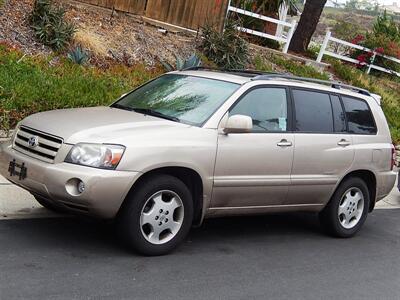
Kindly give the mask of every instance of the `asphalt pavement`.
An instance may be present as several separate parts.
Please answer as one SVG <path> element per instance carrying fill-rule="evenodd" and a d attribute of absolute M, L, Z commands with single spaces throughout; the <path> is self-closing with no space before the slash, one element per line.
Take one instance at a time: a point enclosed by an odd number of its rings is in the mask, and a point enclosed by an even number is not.
<path fill-rule="evenodd" d="M 7 220 L 0 221 L 0 299 L 203 299 L 400 299 L 400 209 L 381 209 L 370 214 L 362 231 L 356 237 L 349 239 L 330 238 L 322 232 L 316 216 L 304 214 L 277 215 L 248 218 L 241 217 L 209 220 L 200 228 L 192 229 L 189 237 L 181 247 L 170 255 L 159 257 L 143 257 L 129 251 L 115 239 L 114 225 L 80 218 L 58 218 Z"/>

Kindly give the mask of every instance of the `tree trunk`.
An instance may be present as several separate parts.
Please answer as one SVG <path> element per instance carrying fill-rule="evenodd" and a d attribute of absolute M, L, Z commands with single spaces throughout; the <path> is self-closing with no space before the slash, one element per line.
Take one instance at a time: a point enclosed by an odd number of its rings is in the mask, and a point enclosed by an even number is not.
<path fill-rule="evenodd" d="M 315 31 L 320 18 L 322 12 L 327 0 L 307 0 L 304 9 L 297 27 L 293 36 L 289 47 L 289 51 L 300 53 L 305 53 L 311 40 L 311 38 Z"/>

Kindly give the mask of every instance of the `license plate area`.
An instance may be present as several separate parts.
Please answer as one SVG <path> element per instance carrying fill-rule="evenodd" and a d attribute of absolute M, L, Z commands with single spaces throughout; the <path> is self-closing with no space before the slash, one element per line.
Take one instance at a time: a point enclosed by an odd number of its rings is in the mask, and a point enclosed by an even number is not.
<path fill-rule="evenodd" d="M 27 169 L 25 165 L 25 163 L 18 164 L 14 158 L 9 164 L 8 172 L 9 172 L 10 177 L 16 176 L 20 179 L 18 180 L 24 180 L 27 176 Z"/>

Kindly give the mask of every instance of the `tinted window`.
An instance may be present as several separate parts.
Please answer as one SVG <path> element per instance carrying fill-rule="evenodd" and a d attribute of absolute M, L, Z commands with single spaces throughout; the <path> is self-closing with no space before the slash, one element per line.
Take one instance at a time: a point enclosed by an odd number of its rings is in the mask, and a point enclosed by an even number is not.
<path fill-rule="evenodd" d="M 331 95 L 331 100 L 333 113 L 334 127 L 334 131 L 337 132 L 344 132 L 346 131 L 346 127 L 345 116 L 340 100 L 338 96 Z"/>
<path fill-rule="evenodd" d="M 305 132 L 320 132 L 324 133 L 329 132 L 333 132 L 333 121 L 331 104 L 329 95 L 322 93 L 310 91 L 297 90 L 293 90 L 294 101 L 296 120 L 295 127 L 296 131 Z"/>
<path fill-rule="evenodd" d="M 376 129 L 372 114 L 366 102 L 365 101 L 347 97 L 342 97 L 343 103 L 345 108 L 348 125 L 348 130 L 353 133 L 360 134 L 372 134 L 376 133 Z"/>
<path fill-rule="evenodd" d="M 287 103 L 286 90 L 283 88 L 258 88 L 247 93 L 233 108 L 230 112 L 230 115 L 235 115 L 239 114 L 249 116 L 253 119 L 253 132 L 287 131 Z"/>

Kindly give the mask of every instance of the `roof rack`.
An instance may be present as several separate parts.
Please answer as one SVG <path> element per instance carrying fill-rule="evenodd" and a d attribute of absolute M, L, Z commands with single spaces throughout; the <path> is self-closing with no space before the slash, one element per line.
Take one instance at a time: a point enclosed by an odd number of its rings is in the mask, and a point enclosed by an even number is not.
<path fill-rule="evenodd" d="M 308 82 L 326 85 L 336 89 L 347 89 L 358 93 L 363 95 L 370 96 L 371 96 L 370 92 L 367 90 L 353 86 L 341 83 L 341 82 L 332 81 L 303 77 L 295 76 L 284 74 L 274 73 L 276 74 L 265 74 L 254 77 L 252 80 L 270 80 L 278 78 L 279 79 L 284 79 Z"/>
<path fill-rule="evenodd" d="M 246 69 L 235 69 L 213 68 L 201 66 L 195 67 L 190 67 L 183 70 L 183 71 L 200 70 L 208 70 L 213 71 L 230 73 L 238 75 L 252 78 L 252 80 L 262 80 L 283 79 L 294 80 L 298 81 L 315 83 L 329 86 L 336 89 L 345 89 L 353 91 L 366 96 L 371 96 L 371 93 L 367 90 L 353 86 L 341 83 L 341 82 L 316 79 L 305 77 L 301 77 L 288 74 L 273 72 L 262 71 Z"/>
<path fill-rule="evenodd" d="M 262 75 L 277 75 L 280 73 L 272 72 L 268 72 L 255 70 L 247 69 L 233 69 L 219 68 L 215 68 L 200 66 L 196 66 L 198 67 L 191 67 L 183 69 L 182 71 L 190 71 L 201 70 L 205 70 L 230 73 L 240 75 L 247 77 L 254 77 Z"/>

